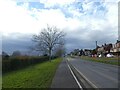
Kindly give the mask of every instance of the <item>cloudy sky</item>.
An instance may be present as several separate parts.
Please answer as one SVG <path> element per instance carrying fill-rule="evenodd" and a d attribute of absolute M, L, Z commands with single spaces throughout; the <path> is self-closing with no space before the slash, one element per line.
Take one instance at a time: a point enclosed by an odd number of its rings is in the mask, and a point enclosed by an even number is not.
<path fill-rule="evenodd" d="M 91 49 L 95 48 L 95 41 L 98 41 L 98 44 L 101 45 L 105 43 L 115 43 L 118 38 L 118 0 L 1 0 L 0 3 L 0 36 L 2 36 L 2 50 L 8 53 L 11 53 L 16 50 L 25 51 L 27 51 L 29 46 L 33 44 L 31 40 L 33 34 L 36 34 L 40 32 L 40 30 L 46 26 L 46 24 L 52 25 L 56 26 L 62 30 L 66 33 L 66 45 L 67 51 L 70 51 L 76 48 L 82 49 L 87 48 Z M 1 37 L 0 40 L 1 42 Z"/>

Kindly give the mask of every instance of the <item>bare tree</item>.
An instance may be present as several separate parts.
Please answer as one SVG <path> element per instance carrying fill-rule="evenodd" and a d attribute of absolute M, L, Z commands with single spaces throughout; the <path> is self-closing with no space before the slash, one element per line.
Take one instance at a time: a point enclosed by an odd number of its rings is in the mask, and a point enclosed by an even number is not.
<path fill-rule="evenodd" d="M 44 53 L 48 53 L 49 55 L 49 60 L 51 60 L 51 58 L 52 52 L 57 45 L 63 45 L 64 43 L 64 39 L 65 33 L 64 32 L 59 30 L 59 29 L 54 26 L 50 27 L 51 26 L 47 25 L 47 28 L 42 29 L 40 33 L 37 35 L 33 35 L 33 41 L 37 43 L 36 44 L 35 50 L 38 51 L 43 51 Z"/>

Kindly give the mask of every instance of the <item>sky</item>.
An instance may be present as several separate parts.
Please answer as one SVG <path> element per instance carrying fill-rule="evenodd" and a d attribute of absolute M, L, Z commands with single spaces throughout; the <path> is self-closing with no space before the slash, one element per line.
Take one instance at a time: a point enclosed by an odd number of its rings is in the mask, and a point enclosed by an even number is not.
<path fill-rule="evenodd" d="M 115 43 L 118 38 L 118 1 L 120 0 L 0 0 L 0 39 L 2 51 L 4 51 L 10 54 L 14 51 L 18 50 L 26 52 L 29 51 L 29 46 L 33 45 L 33 42 L 31 41 L 33 33 L 34 34 L 38 34 L 41 30 L 41 29 L 45 28 L 47 24 L 51 26 L 55 26 L 66 33 L 65 41 L 66 43 L 66 49 L 68 53 L 74 49 L 94 49 L 95 47 L 95 41 L 97 41 L 99 46 L 105 43 Z"/>

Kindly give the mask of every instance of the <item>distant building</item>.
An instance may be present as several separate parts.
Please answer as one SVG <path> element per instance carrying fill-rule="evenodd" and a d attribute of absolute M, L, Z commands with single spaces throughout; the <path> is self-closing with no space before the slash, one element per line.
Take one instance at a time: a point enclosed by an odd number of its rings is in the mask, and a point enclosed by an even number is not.
<path fill-rule="evenodd" d="M 102 44 L 102 46 L 97 48 L 97 52 L 99 53 L 96 54 L 100 54 L 104 53 L 105 49 L 104 51 L 104 46 Z"/>
<path fill-rule="evenodd" d="M 85 56 L 97 55 L 95 56 L 103 57 L 107 55 L 108 54 L 119 55 L 120 57 L 120 42 L 118 39 L 117 42 L 114 44 L 111 43 L 107 44 L 105 43 L 104 45 L 100 46 L 97 45 L 97 41 L 96 44 L 96 48 L 92 50 L 88 49 L 83 49 L 85 50 L 81 49 L 82 50 L 78 49 L 73 49 L 75 50 L 71 52 L 70 55 L 72 56 L 73 55 L 82 56 L 86 55 Z"/>
<path fill-rule="evenodd" d="M 80 50 L 78 49 L 73 49 L 75 50 L 70 53 L 72 57 L 72 55 L 79 55 L 80 53 L 79 54 Z"/>
<path fill-rule="evenodd" d="M 109 44 L 105 44 L 104 46 L 105 54 L 110 53 L 110 51 L 112 48 L 112 44 L 111 43 Z"/>
<path fill-rule="evenodd" d="M 110 54 L 110 52 L 112 48 L 112 44 L 110 43 L 111 44 L 106 44 L 105 42 L 105 44 L 100 47 L 100 45 L 97 49 L 97 55 L 106 56 L 109 52 Z"/>
<path fill-rule="evenodd" d="M 115 55 L 120 55 L 120 41 L 116 40 L 118 41 L 114 44 L 109 43 L 111 44 L 105 44 L 98 48 L 97 49 L 97 54 L 100 55 L 100 54 L 104 56 L 105 56 L 109 53 L 111 53 Z"/>
<path fill-rule="evenodd" d="M 113 44 L 111 49 L 110 52 L 114 54 L 120 55 L 120 41 L 116 40 L 118 41 L 114 44 Z"/>
<path fill-rule="evenodd" d="M 93 50 L 88 49 L 84 49 L 84 55 L 86 56 L 90 56 L 92 51 Z"/>
<path fill-rule="evenodd" d="M 80 56 L 85 55 L 84 51 L 83 50 L 82 48 L 80 51 Z"/>

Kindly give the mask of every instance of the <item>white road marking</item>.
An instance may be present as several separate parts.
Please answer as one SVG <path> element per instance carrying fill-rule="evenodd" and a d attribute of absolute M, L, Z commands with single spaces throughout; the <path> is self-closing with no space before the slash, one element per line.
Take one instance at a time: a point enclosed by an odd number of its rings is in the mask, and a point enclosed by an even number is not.
<path fill-rule="evenodd" d="M 81 90 L 83 90 L 83 89 L 76 77 L 70 67 L 68 63 L 66 62 L 70 71 L 76 82 Z"/>
<path fill-rule="evenodd" d="M 95 88 L 99 88 L 96 86 L 89 80 L 76 68 L 74 67 L 77 71 L 78 72 L 79 72 L 82 77 L 88 82 Z"/>
<path fill-rule="evenodd" d="M 82 74 L 78 69 L 73 66 L 80 75 L 91 85 L 93 86 L 91 87 L 97 88 L 99 88 L 95 85 Z M 68 61 L 70 60 L 68 59 L 67 57 Z"/>

